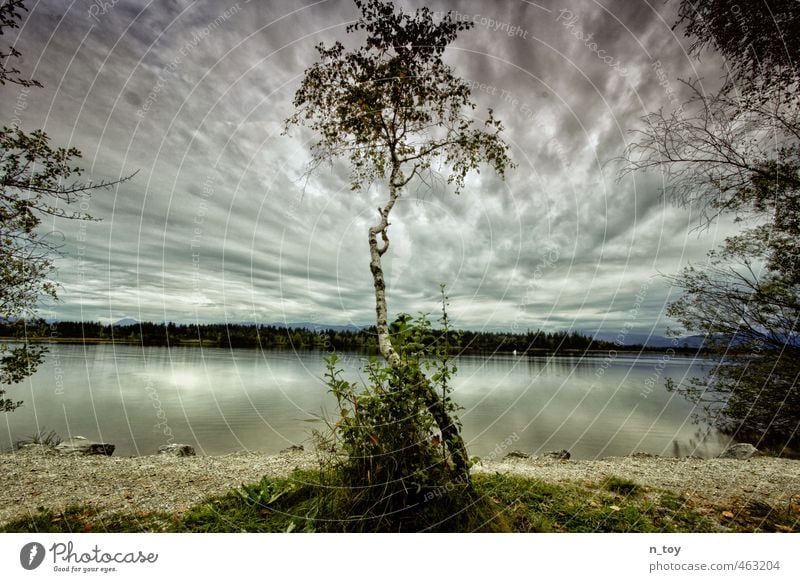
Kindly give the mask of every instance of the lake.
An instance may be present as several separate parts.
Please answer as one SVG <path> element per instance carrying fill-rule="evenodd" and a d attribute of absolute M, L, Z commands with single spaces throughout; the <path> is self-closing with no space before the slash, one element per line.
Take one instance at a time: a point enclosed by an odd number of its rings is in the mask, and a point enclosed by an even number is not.
<path fill-rule="evenodd" d="M 6 397 L 25 401 L 22 408 L 4 415 L 0 429 L 0 445 L 5 451 L 16 441 L 39 430 L 54 430 L 63 437 L 79 435 L 117 445 L 115 456 L 152 455 L 161 444 L 174 442 L 192 444 L 199 454 L 212 455 L 251 450 L 274 453 L 293 444 L 309 444 L 311 430 L 324 427 L 317 417 L 333 415 L 335 402 L 322 381 L 324 366 L 321 352 L 234 350 L 185 347 L 172 348 L 110 345 L 83 346 L 52 344 L 45 362 L 27 382 L 11 387 Z M 463 408 L 460 414 L 470 455 L 498 457 L 513 449 L 536 453 L 567 448 L 575 458 L 587 459 L 643 452 L 669 456 L 714 456 L 723 450 L 729 439 L 715 431 L 692 422 L 692 404 L 664 388 L 664 377 L 679 379 L 701 376 L 709 362 L 659 354 L 622 355 L 589 357 L 460 356 L 452 396 Z M 364 356 L 340 353 L 350 378 L 357 378 Z"/>

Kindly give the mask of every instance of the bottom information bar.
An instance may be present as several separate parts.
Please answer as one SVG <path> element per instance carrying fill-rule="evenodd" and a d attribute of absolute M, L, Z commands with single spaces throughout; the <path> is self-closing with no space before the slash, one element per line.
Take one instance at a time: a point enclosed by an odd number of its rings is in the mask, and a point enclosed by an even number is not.
<path fill-rule="evenodd" d="M 338 581 L 369 580 L 536 580 L 543 576 L 574 577 L 607 574 L 615 580 L 713 580 L 733 578 L 752 580 L 800 580 L 797 558 L 799 537 L 791 534 L 405 534 L 289 534 L 0 534 L 0 570 L 5 580 L 91 579 L 96 580 L 165 580 L 172 577 L 201 576 L 205 579 L 288 579 Z"/>

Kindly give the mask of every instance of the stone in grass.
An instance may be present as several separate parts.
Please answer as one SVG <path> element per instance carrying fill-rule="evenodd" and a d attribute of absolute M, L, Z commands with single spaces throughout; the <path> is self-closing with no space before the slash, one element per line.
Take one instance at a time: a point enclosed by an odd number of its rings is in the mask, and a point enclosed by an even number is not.
<path fill-rule="evenodd" d="M 115 444 L 93 442 L 81 436 L 76 436 L 66 441 L 59 443 L 55 448 L 58 453 L 65 454 L 94 455 L 101 455 L 112 456 L 115 449 Z"/>
<path fill-rule="evenodd" d="M 194 448 L 187 444 L 180 444 L 173 443 L 158 447 L 158 454 L 172 455 L 180 457 L 195 456 L 196 454 Z"/>
<path fill-rule="evenodd" d="M 571 458 L 571 453 L 565 449 L 558 451 L 553 451 L 545 453 L 542 457 L 547 458 L 558 460 L 567 460 Z"/>
<path fill-rule="evenodd" d="M 505 455 L 505 458 L 514 458 L 527 459 L 531 457 L 532 456 L 524 452 L 516 450 L 514 450 Z"/>
<path fill-rule="evenodd" d="M 751 444 L 745 443 L 739 443 L 727 447 L 719 456 L 719 458 L 744 460 L 748 459 L 758 453 L 758 449 Z"/>

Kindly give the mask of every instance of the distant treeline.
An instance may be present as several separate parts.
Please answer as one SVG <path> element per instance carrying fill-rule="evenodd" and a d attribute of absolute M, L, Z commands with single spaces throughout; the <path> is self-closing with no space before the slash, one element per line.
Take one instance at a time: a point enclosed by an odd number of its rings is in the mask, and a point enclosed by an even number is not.
<path fill-rule="evenodd" d="M 238 324 L 187 324 L 143 322 L 131 325 L 110 325 L 97 322 L 63 322 L 47 323 L 41 322 L 27 326 L 27 338 L 35 340 L 92 343 L 128 343 L 148 346 L 193 345 L 206 347 L 356 351 L 374 353 L 378 350 L 374 327 L 352 330 L 293 328 L 272 325 Z M 463 353 L 512 352 L 541 352 L 550 353 L 618 350 L 623 351 L 659 351 L 659 348 L 643 348 L 639 346 L 621 346 L 611 342 L 596 340 L 576 332 L 547 332 L 536 330 L 523 333 L 477 331 L 452 332 L 449 339 L 454 352 Z M 18 337 L 20 327 L 0 322 L 0 337 Z M 691 348 L 673 348 L 678 352 L 697 352 Z"/>

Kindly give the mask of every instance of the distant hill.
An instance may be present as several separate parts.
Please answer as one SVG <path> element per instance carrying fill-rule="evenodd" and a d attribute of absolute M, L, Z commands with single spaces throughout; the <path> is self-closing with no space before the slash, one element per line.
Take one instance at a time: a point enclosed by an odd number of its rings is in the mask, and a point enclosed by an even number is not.
<path fill-rule="evenodd" d="M 137 325 L 141 322 L 133 318 L 124 318 L 114 322 L 115 323 L 112 325 L 124 327 L 130 326 Z"/>

